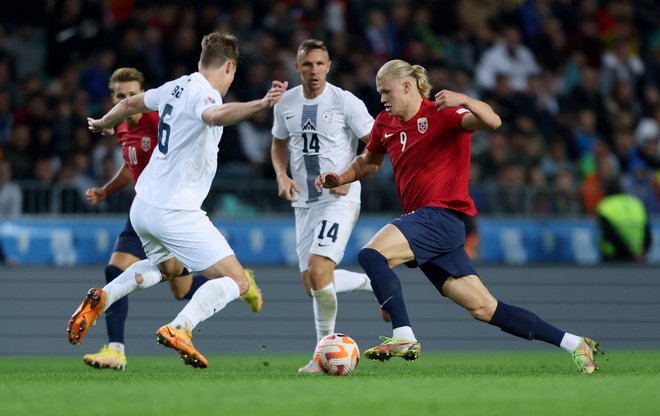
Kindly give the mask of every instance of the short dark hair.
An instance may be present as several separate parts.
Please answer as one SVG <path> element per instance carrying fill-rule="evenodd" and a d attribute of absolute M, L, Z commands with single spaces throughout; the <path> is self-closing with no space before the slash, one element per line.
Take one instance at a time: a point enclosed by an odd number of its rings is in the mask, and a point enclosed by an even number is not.
<path fill-rule="evenodd" d="M 328 50 L 324 42 L 320 40 L 316 39 L 307 39 L 301 43 L 298 49 L 298 53 L 304 52 L 307 53 L 313 50 L 319 49 L 327 52 Z"/>
<path fill-rule="evenodd" d="M 219 67 L 229 60 L 233 60 L 237 63 L 240 55 L 238 40 L 233 34 L 217 32 L 213 32 L 203 37 L 202 44 L 202 51 L 200 57 L 200 66 L 203 68 L 210 68 Z"/>

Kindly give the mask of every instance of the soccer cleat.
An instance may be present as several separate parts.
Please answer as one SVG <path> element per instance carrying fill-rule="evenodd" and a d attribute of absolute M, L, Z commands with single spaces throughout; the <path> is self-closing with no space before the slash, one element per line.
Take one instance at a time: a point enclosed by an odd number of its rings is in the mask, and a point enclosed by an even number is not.
<path fill-rule="evenodd" d="M 309 361 L 309 363 L 302 367 L 298 369 L 298 373 L 311 374 L 320 373 L 320 369 L 314 359 L 313 359 Z"/>
<path fill-rule="evenodd" d="M 71 317 L 67 326 L 67 338 L 70 343 L 75 345 L 81 342 L 90 327 L 95 325 L 97 317 L 102 313 L 104 304 L 106 297 L 106 293 L 100 288 L 91 288 L 88 292 L 85 298 Z"/>
<path fill-rule="evenodd" d="M 400 338 L 392 338 L 384 336 L 379 337 L 384 342 L 380 345 L 369 349 L 364 352 L 364 355 L 367 359 L 384 361 L 389 359 L 394 356 L 396 357 L 400 357 L 408 361 L 412 361 L 416 360 L 421 352 L 421 344 L 416 341 L 412 341 Z"/>
<path fill-rule="evenodd" d="M 177 329 L 168 324 L 161 327 L 157 332 L 157 343 L 177 351 L 186 365 L 190 365 L 195 368 L 208 368 L 208 362 L 205 358 L 192 344 L 192 333 L 186 324 L 185 329 Z"/>
<path fill-rule="evenodd" d="M 250 269 L 245 269 L 245 274 L 249 281 L 250 285 L 249 290 L 243 295 L 239 297 L 246 301 L 250 307 L 253 312 L 258 312 L 262 309 L 263 301 L 261 290 L 258 287 L 254 278 L 254 271 Z"/>
<path fill-rule="evenodd" d="M 592 340 L 586 337 L 582 337 L 578 345 L 572 354 L 573 360 L 581 373 L 588 374 L 595 372 L 598 368 L 593 357 L 599 353 L 599 343 Z"/>
<path fill-rule="evenodd" d="M 88 365 L 98 369 L 105 369 L 107 368 L 124 371 L 127 363 L 126 355 L 106 345 L 104 345 L 98 353 L 91 354 L 87 354 L 83 357 L 83 361 Z"/>

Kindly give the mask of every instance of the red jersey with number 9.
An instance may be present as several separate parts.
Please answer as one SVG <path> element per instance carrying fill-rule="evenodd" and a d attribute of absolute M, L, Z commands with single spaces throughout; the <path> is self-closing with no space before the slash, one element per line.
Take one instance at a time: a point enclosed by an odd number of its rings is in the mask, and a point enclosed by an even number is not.
<path fill-rule="evenodd" d="M 471 132 L 462 128 L 461 120 L 470 111 L 462 107 L 445 109 L 438 111 L 432 101 L 425 99 L 416 115 L 405 123 L 383 110 L 376 118 L 367 148 L 372 153 L 388 153 L 392 164 L 395 179 L 404 213 L 409 213 L 424 206 L 433 206 L 452 209 L 470 215 L 477 213 L 473 200 L 468 194 L 471 147 Z"/>
<path fill-rule="evenodd" d="M 159 118 L 157 112 L 143 113 L 137 125 L 132 128 L 129 128 L 126 121 L 123 121 L 117 125 L 116 132 L 118 139 L 122 146 L 123 158 L 132 174 L 135 183 L 147 165 L 154 150 L 158 143 L 158 130 Z"/>

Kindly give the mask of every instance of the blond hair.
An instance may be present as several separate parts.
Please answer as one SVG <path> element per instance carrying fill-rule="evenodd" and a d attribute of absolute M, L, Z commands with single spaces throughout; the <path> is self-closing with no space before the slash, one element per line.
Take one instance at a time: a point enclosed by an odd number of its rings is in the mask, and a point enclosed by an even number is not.
<path fill-rule="evenodd" d="M 213 32 L 205 36 L 201 42 L 202 48 L 199 64 L 203 68 L 216 68 L 222 65 L 229 60 L 233 60 L 237 63 L 240 55 L 238 40 L 234 35 L 227 33 Z"/>
<path fill-rule="evenodd" d="M 127 67 L 123 67 L 115 70 L 111 76 L 109 82 L 108 87 L 113 94 L 114 92 L 114 83 L 122 83 L 135 81 L 139 83 L 141 89 L 144 90 L 144 81 L 145 83 L 144 75 L 140 71 L 135 68 Z"/>
<path fill-rule="evenodd" d="M 429 97 L 432 88 L 430 84 L 426 69 L 419 65 L 412 65 L 405 61 L 401 60 L 390 60 L 380 68 L 376 76 L 377 81 L 381 79 L 387 75 L 391 75 L 396 78 L 400 78 L 411 77 L 415 79 L 417 88 L 421 96 L 425 98 Z"/>

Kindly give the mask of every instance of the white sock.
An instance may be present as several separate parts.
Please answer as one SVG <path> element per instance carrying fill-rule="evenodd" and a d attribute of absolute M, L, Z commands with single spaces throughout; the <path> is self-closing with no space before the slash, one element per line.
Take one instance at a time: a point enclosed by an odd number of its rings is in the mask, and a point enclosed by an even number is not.
<path fill-rule="evenodd" d="M 115 302 L 123 297 L 140 289 L 145 289 L 159 283 L 162 279 L 160 271 L 156 266 L 151 265 L 148 259 L 144 259 L 135 263 L 102 288 L 106 294 L 106 299 L 103 307 L 104 311 Z M 139 284 L 135 279 L 140 280 Z"/>
<path fill-rule="evenodd" d="M 125 354 L 125 347 L 123 343 L 115 342 L 109 342 L 108 345 L 108 347 L 117 351 L 121 353 L 121 354 Z"/>
<path fill-rule="evenodd" d="M 581 337 L 566 332 L 562 339 L 561 344 L 560 342 L 560 347 L 566 351 L 570 354 L 574 352 L 578 345 L 581 339 Z"/>
<path fill-rule="evenodd" d="M 313 299 L 313 306 L 317 336 L 317 342 L 325 336 L 334 332 L 337 312 L 337 299 L 334 284 L 330 283 L 329 285 L 319 290 L 312 289 L 311 291 Z"/>
<path fill-rule="evenodd" d="M 366 274 L 348 271 L 349 270 L 335 269 L 334 274 L 335 293 L 341 293 L 350 292 L 358 290 L 373 292 L 370 282 L 370 280 Z"/>
<path fill-rule="evenodd" d="M 170 324 L 176 328 L 180 328 L 187 324 L 190 330 L 194 329 L 197 325 L 221 310 L 229 303 L 240 296 L 240 290 L 236 282 L 232 279 L 227 277 L 209 280 L 199 287 L 190 300 L 177 316 Z"/>
<path fill-rule="evenodd" d="M 403 327 L 398 327 L 393 329 L 393 337 L 396 338 L 400 338 L 405 339 L 411 341 L 417 341 L 412 329 L 410 326 L 401 326 Z"/>

